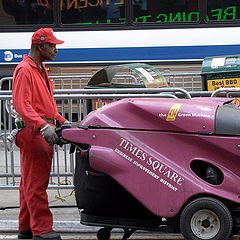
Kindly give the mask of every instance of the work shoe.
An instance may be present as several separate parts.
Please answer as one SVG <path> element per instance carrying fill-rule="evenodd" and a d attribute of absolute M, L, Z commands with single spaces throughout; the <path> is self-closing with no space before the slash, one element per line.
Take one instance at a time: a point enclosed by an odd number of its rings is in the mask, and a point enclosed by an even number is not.
<path fill-rule="evenodd" d="M 22 230 L 24 231 L 19 231 L 18 235 L 18 239 L 32 239 L 33 235 L 31 231 L 32 230 Z"/>
<path fill-rule="evenodd" d="M 61 239 L 60 235 L 55 233 L 56 232 L 50 232 L 42 234 L 38 235 L 36 235 L 32 238 L 34 239 L 45 240 L 43 239 L 48 240 L 61 240 Z"/>

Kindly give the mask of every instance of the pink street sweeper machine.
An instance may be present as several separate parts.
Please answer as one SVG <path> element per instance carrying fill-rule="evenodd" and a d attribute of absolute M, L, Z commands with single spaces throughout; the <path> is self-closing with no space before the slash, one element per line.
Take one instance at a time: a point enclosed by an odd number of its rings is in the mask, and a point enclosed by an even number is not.
<path fill-rule="evenodd" d="M 232 99 L 224 98 L 211 98 L 206 97 L 189 99 L 157 98 L 125 99 L 109 104 L 90 113 L 81 121 L 77 127 L 62 129 L 62 138 L 77 146 L 76 157 L 75 181 L 76 199 L 81 215 L 81 224 L 104 227 L 98 231 L 97 236 L 99 240 L 110 240 L 110 233 L 113 228 L 124 228 L 124 235 L 122 239 L 126 239 L 136 230 L 142 229 L 152 231 L 181 232 L 186 240 L 226 240 L 240 229 L 240 109 L 231 104 Z"/>

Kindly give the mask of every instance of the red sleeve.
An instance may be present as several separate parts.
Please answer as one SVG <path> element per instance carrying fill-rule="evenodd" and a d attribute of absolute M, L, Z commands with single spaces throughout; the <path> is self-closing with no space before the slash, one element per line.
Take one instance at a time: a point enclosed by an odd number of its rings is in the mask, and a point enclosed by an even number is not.
<path fill-rule="evenodd" d="M 57 112 L 55 119 L 56 120 L 60 122 L 61 124 L 66 121 L 68 120 L 66 119 Z"/>
<path fill-rule="evenodd" d="M 33 128 L 34 131 L 37 131 L 42 125 L 46 123 L 38 114 L 33 108 L 32 105 L 32 93 L 33 93 L 31 76 L 29 71 L 28 70 L 24 68 L 20 68 L 14 75 L 13 86 L 13 103 L 14 107 L 23 120 L 25 124 Z"/>

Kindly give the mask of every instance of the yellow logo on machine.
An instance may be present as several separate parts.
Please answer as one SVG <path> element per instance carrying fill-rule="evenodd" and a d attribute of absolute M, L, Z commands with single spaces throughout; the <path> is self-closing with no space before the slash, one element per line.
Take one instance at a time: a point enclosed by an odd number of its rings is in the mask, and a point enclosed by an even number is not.
<path fill-rule="evenodd" d="M 166 118 L 166 121 L 175 121 L 177 115 L 179 110 L 183 104 L 180 104 L 176 103 L 172 105 L 171 109 L 170 109 Z"/>

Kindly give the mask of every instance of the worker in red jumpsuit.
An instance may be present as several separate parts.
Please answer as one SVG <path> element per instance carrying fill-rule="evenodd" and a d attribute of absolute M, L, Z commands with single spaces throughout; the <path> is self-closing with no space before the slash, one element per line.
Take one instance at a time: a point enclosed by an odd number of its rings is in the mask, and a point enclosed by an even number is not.
<path fill-rule="evenodd" d="M 20 197 L 19 232 L 18 239 L 40 239 L 57 240 L 61 239 L 60 235 L 54 232 L 52 228 L 53 222 L 52 214 L 49 209 L 47 191 L 46 193 L 50 175 L 53 152 L 53 145 L 58 142 L 58 137 L 55 132 L 56 128 L 56 123 L 62 124 L 68 121 L 59 114 L 53 95 L 53 90 L 54 86 L 53 81 L 49 79 L 43 60 L 54 60 L 57 54 L 56 44 L 61 44 L 64 42 L 54 37 L 52 28 L 41 28 L 32 34 L 32 42 L 30 51 L 15 69 L 13 79 L 13 106 L 22 119 L 21 124 L 16 124 L 21 128 L 16 137 L 16 145 L 20 148 L 21 162 L 21 180 L 19 189 Z"/>

